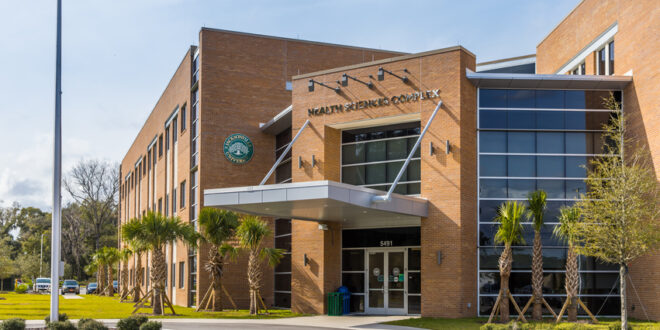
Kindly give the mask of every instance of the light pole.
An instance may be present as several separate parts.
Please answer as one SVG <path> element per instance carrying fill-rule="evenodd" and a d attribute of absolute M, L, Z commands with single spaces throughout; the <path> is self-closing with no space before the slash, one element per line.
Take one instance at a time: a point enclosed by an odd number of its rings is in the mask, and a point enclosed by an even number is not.
<path fill-rule="evenodd" d="M 39 277 L 42 277 L 42 273 L 43 259 L 43 240 L 45 233 L 42 233 L 41 236 L 40 254 L 40 270 Z"/>
<path fill-rule="evenodd" d="M 57 0 L 57 17 L 56 40 L 56 71 L 55 94 L 54 146 L 53 186 L 52 238 L 51 243 L 51 288 L 50 321 L 58 321 L 59 311 L 59 283 L 61 220 L 61 0 Z"/>

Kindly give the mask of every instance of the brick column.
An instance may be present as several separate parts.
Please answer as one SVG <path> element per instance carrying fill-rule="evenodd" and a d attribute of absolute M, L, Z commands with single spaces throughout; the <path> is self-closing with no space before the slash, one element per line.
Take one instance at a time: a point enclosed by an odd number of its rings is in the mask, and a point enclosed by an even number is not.
<path fill-rule="evenodd" d="M 340 286 L 341 280 L 341 224 L 335 223 L 326 223 L 329 229 L 325 230 L 319 229 L 319 223 L 312 221 L 293 220 L 292 225 L 292 234 L 295 238 L 292 242 L 292 292 L 291 296 L 292 311 L 296 313 L 323 314 L 327 311 L 326 300 L 327 293 L 335 291 Z M 303 264 L 305 255 L 307 256 L 307 265 Z"/>

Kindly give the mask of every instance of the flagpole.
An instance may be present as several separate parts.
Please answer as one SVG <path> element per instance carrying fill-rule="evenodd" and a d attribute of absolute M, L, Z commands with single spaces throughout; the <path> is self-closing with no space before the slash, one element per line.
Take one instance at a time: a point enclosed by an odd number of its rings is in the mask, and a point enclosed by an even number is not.
<path fill-rule="evenodd" d="M 59 274 L 60 262 L 61 214 L 61 93 L 61 0 L 57 0 L 57 21 L 56 44 L 56 62 L 55 97 L 55 114 L 54 137 L 54 155 L 53 178 L 53 197 L 51 263 L 51 293 L 50 316 L 50 321 L 58 321 L 59 311 Z"/>

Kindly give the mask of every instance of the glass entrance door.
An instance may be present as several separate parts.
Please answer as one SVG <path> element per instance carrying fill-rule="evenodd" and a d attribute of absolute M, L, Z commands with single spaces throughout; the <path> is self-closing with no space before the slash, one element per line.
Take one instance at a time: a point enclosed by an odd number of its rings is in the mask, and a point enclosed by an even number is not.
<path fill-rule="evenodd" d="M 368 272 L 367 281 L 368 294 L 365 312 L 372 314 L 406 314 L 407 297 L 407 285 L 406 280 L 407 266 L 406 254 L 404 249 L 375 249 L 373 250 L 368 250 L 367 257 Z"/>

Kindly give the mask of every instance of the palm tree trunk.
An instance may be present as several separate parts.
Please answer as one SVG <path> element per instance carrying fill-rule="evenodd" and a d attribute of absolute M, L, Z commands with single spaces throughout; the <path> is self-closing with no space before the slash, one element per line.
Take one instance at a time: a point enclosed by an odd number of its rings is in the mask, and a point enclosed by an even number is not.
<path fill-rule="evenodd" d="M 213 311 L 223 311 L 221 288 L 222 290 L 222 279 L 223 257 L 217 252 L 214 258 L 214 264 L 217 266 L 216 270 L 217 274 L 213 274 L 213 284 L 212 282 L 213 288 Z"/>
<path fill-rule="evenodd" d="M 107 295 L 111 297 L 114 295 L 113 276 L 113 271 L 112 266 L 110 263 L 108 266 L 107 264 L 108 274 L 107 282 L 108 288 Z"/>
<path fill-rule="evenodd" d="M 532 287 L 533 295 L 532 300 L 534 298 L 532 314 L 532 319 L 538 321 L 542 321 L 542 306 L 541 302 L 542 296 L 543 272 L 542 259 L 542 246 L 541 242 L 540 231 L 535 231 L 535 234 L 533 246 L 532 275 Z"/>
<path fill-rule="evenodd" d="M 626 289 L 626 280 L 627 272 L 626 265 L 622 263 L 620 266 L 620 289 L 621 311 L 621 329 L 628 329 L 627 305 L 627 299 L 626 301 L 627 296 Z"/>
<path fill-rule="evenodd" d="M 103 264 L 99 264 L 98 269 L 98 275 L 97 288 L 98 292 L 95 293 L 100 296 L 103 292 L 105 288 L 105 277 L 106 279 L 105 272 L 105 267 Z"/>
<path fill-rule="evenodd" d="M 573 322 L 577 321 L 577 310 L 578 306 L 577 299 L 579 278 L 577 256 L 572 245 L 570 245 L 567 253 L 566 272 L 566 287 L 567 297 L 570 301 L 568 308 L 567 314 L 569 322 Z"/>
<path fill-rule="evenodd" d="M 141 253 L 137 253 L 135 257 L 136 259 L 135 281 L 134 290 L 133 302 L 137 303 L 140 299 L 141 285 L 143 273 L 142 265 L 141 260 Z"/>
<path fill-rule="evenodd" d="M 248 263 L 248 278 L 250 294 L 250 315 L 254 315 L 258 314 L 259 307 L 258 302 L 258 292 L 260 288 L 261 272 L 259 265 L 258 255 L 256 249 L 250 251 Z"/>
<path fill-rule="evenodd" d="M 126 295 L 128 291 L 128 275 L 129 277 L 128 263 L 129 262 L 126 261 L 122 262 L 122 269 L 120 277 L 121 277 L 121 294 L 120 294 L 122 297 Z"/>
<path fill-rule="evenodd" d="M 162 296 L 166 294 L 164 288 L 165 290 L 165 281 L 167 274 L 167 269 L 166 260 L 162 248 L 157 248 L 153 250 L 152 257 L 152 271 L 151 275 L 153 292 L 154 292 L 152 301 L 153 311 L 153 315 L 163 315 Z"/>
<path fill-rule="evenodd" d="M 509 287 L 509 280 L 512 264 L 512 253 L 511 246 L 507 244 L 504 249 L 499 259 L 500 281 L 500 291 L 501 295 L 500 304 L 500 319 L 502 323 L 509 323 L 509 301 L 508 297 Z"/>

